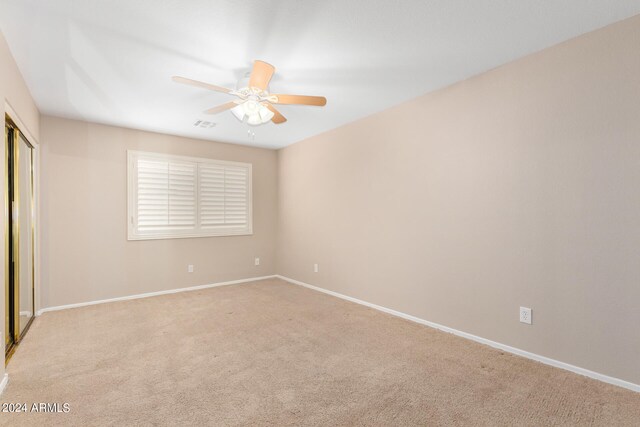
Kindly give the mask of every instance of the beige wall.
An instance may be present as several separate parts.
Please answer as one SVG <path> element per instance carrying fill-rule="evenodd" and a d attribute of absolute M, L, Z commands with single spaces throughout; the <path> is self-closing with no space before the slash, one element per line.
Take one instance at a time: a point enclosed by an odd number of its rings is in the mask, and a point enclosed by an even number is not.
<path fill-rule="evenodd" d="M 640 16 L 551 48 L 434 93 L 291 146 L 279 151 L 279 218 L 278 273 L 302 281 L 548 357 L 640 384 L 640 129 Z M 533 308 L 533 326 L 517 322 L 520 305 Z M 313 263 L 319 263 L 319 273 L 313 273 Z"/>
<path fill-rule="evenodd" d="M 39 139 L 39 113 L 35 103 L 20 73 L 2 33 L 0 33 L 0 118 L 4 136 L 5 113 L 9 113 L 15 121 L 19 122 L 23 131 L 29 133 L 33 142 Z M 4 137 L 0 146 L 0 194 L 5 198 L 5 189 L 6 166 L 5 161 L 6 155 Z M 0 296 L 0 312 L 2 340 L 5 336 L 5 295 L 4 286 Z M 4 260 L 5 258 L 4 231 L 0 244 L 0 260 Z M 5 200 L 3 200 L 0 214 L 3 224 L 6 224 Z M 5 271 L 5 261 L 0 261 L 0 278 L 4 283 Z M 4 362 L 0 366 L 0 382 L 4 373 Z M 7 103 L 11 107 L 11 112 L 7 108 Z M 3 225 L 2 230 L 6 229 Z"/>
<path fill-rule="evenodd" d="M 42 145 L 42 202 L 43 216 L 42 307 L 48 307 L 260 276 L 275 274 L 275 252 L 277 193 L 277 155 L 275 151 L 185 138 L 44 116 L 41 123 Z M 127 149 L 158 152 L 253 163 L 253 236 L 241 236 L 132 241 L 127 241 Z M 187 273 L 187 264 L 195 265 L 195 273 Z M 260 266 L 254 266 L 254 257 L 261 257 Z"/>

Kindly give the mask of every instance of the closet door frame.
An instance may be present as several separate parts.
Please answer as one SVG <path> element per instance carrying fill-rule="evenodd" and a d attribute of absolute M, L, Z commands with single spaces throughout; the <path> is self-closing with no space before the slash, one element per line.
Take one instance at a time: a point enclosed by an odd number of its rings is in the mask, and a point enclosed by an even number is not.
<path fill-rule="evenodd" d="M 36 203 L 36 165 L 37 147 L 12 119 L 7 113 L 5 119 L 5 162 L 6 180 L 12 174 L 11 181 L 5 182 L 5 296 L 8 292 L 11 297 L 5 305 L 5 309 L 12 307 L 13 315 L 6 326 L 11 326 L 11 345 L 7 339 L 10 333 L 5 333 L 5 363 L 8 361 L 16 346 L 28 331 L 35 318 L 38 309 L 36 296 L 37 292 L 36 234 L 37 226 Z M 21 333 L 20 314 L 20 241 L 25 238 L 30 239 L 31 273 L 31 317 Z M 20 197 L 24 197 L 20 192 L 19 186 L 21 139 L 27 145 L 30 154 L 29 189 L 30 187 L 29 213 L 20 212 L 16 221 L 12 201 L 19 210 Z M 31 224 L 28 236 L 20 236 L 20 218 L 25 215 L 31 215 Z M 11 255 L 14 259 L 13 270 L 10 270 Z M 6 313 L 5 319 L 11 314 Z M 12 193 L 14 201 L 10 200 Z M 10 191 L 9 185 L 13 185 Z M 13 230 L 8 229 L 11 225 Z M 10 162 L 12 166 L 10 171 Z"/>
<path fill-rule="evenodd" d="M 5 155 L 5 179 L 7 180 L 4 184 L 4 202 L 5 215 L 4 226 L 5 246 L 4 244 L 5 266 L 4 270 L 5 272 L 4 284 L 5 292 L 5 333 L 4 335 L 6 360 L 8 360 L 9 353 L 15 345 L 14 330 L 13 324 L 14 320 L 12 317 L 13 295 L 11 288 L 9 267 L 10 259 L 9 249 L 10 247 L 9 226 L 10 222 L 9 217 L 11 213 L 9 209 L 10 200 L 9 199 L 9 183 L 8 179 L 10 175 L 9 169 L 10 161 L 10 152 L 9 147 L 11 143 L 10 140 L 12 137 L 12 130 L 8 115 L 5 119 L 5 139 L 4 143 Z"/>

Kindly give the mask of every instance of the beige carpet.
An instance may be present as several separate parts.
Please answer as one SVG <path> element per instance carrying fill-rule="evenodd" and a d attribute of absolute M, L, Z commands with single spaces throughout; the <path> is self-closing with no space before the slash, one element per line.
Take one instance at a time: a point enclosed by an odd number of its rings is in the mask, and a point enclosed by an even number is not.
<path fill-rule="evenodd" d="M 323 294 L 277 280 L 252 283 L 48 313 L 37 319 L 8 366 L 10 382 L 0 400 L 4 402 L 68 402 L 72 411 L 66 414 L 0 414 L 0 425 L 75 425 L 79 426 L 182 425 L 452 425 L 640 425 L 640 394 L 565 372 Z"/>

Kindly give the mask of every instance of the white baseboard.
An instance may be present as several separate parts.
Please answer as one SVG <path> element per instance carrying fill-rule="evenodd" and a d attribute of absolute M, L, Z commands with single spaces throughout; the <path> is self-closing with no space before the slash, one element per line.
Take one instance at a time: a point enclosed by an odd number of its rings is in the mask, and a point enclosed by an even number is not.
<path fill-rule="evenodd" d="M 274 275 L 266 276 L 249 278 L 203 285 L 159 291 L 113 298 L 65 305 L 49 307 L 38 310 L 37 317 L 46 312 L 56 311 L 93 305 L 102 304 L 113 302 L 130 300 L 183 292 L 192 291 L 216 287 L 246 283 L 278 277 Z"/>
<path fill-rule="evenodd" d="M 290 283 L 298 285 L 336 297 L 381 311 L 395 316 L 421 324 L 446 332 L 517 355 L 581 375 L 607 383 L 628 389 L 636 392 L 640 392 L 640 385 L 636 384 L 620 379 L 595 372 L 566 363 L 533 353 L 483 338 L 442 325 L 432 322 L 407 314 L 361 300 L 283 276 L 275 276 Z"/>
<path fill-rule="evenodd" d="M 0 395 L 2 394 L 5 388 L 8 383 L 8 379 L 9 379 L 8 373 L 5 373 L 1 381 L 0 382 Z"/>

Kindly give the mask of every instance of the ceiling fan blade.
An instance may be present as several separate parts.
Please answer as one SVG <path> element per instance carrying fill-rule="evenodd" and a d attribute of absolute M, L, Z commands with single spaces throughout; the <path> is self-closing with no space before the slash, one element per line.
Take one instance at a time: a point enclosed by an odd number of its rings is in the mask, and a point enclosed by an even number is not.
<path fill-rule="evenodd" d="M 258 88 L 265 91 L 275 71 L 275 69 L 272 65 L 262 61 L 256 60 L 254 62 L 252 71 L 250 76 L 249 83 L 249 87 L 253 87 Z"/>
<path fill-rule="evenodd" d="M 262 105 L 265 105 L 270 111 L 274 113 L 274 115 L 271 120 L 274 124 L 280 124 L 286 122 L 287 120 L 283 115 L 270 104 L 269 103 L 265 103 Z"/>
<path fill-rule="evenodd" d="M 177 76 L 173 76 L 172 79 L 175 82 L 189 85 L 203 88 L 219 92 L 227 93 L 234 92 L 230 89 L 229 89 L 199 81 L 194 80 L 183 77 Z"/>
<path fill-rule="evenodd" d="M 240 103 L 236 101 L 232 101 L 209 109 L 204 111 L 204 113 L 209 114 L 215 114 L 231 109 L 235 107 Z"/>
<path fill-rule="evenodd" d="M 313 96 L 293 95 L 277 94 L 273 94 L 269 96 L 274 96 L 278 99 L 274 103 L 281 104 L 294 104 L 303 105 L 322 106 L 326 105 L 327 101 L 325 97 Z"/>

